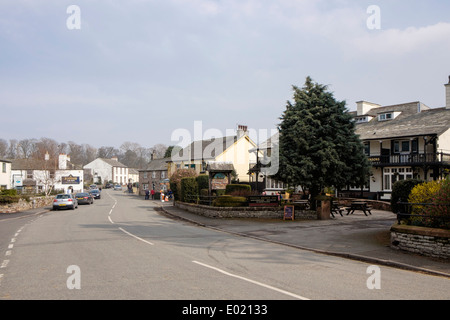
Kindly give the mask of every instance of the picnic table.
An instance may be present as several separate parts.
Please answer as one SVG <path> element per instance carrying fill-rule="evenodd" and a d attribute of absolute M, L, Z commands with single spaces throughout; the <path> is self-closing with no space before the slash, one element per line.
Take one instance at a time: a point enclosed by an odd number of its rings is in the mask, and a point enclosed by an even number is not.
<path fill-rule="evenodd" d="M 333 201 L 332 203 L 331 210 L 331 214 L 333 218 L 335 217 L 334 214 L 340 214 L 342 218 L 343 216 L 342 214 L 343 210 L 343 206 L 338 203 L 340 202 L 336 201 Z"/>
<path fill-rule="evenodd" d="M 295 206 L 297 206 L 301 208 L 302 209 L 309 209 L 309 200 L 296 200 L 291 203 Z"/>
<path fill-rule="evenodd" d="M 363 201 L 352 201 L 350 207 L 349 207 L 346 208 L 347 212 L 347 215 L 352 214 L 353 214 L 354 211 L 357 210 L 363 211 L 366 216 L 368 216 L 367 213 L 368 212 L 371 216 L 371 211 L 372 207 L 367 204 L 367 202 Z"/>

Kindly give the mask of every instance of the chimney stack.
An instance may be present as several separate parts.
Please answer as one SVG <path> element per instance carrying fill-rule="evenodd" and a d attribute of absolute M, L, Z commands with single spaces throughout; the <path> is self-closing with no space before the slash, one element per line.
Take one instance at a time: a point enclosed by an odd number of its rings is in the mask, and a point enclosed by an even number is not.
<path fill-rule="evenodd" d="M 357 107 L 357 116 L 360 116 L 365 115 L 372 109 L 377 108 L 382 106 L 380 105 L 365 101 L 358 101 L 357 103 L 356 101 Z"/>
<path fill-rule="evenodd" d="M 445 83 L 446 93 L 446 109 L 450 109 L 450 75 L 449 77 L 449 81 L 446 85 Z"/>
<path fill-rule="evenodd" d="M 245 125 L 238 125 L 237 132 L 237 139 L 238 139 L 245 135 L 248 135 L 248 127 Z"/>
<path fill-rule="evenodd" d="M 60 170 L 66 170 L 67 168 L 67 155 L 62 153 L 62 154 L 59 155 L 59 166 L 58 166 Z"/>

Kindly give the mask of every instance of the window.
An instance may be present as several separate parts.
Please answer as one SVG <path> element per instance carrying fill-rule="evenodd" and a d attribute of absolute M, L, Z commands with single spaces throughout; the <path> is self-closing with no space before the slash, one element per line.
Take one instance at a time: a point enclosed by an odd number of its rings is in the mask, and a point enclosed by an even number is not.
<path fill-rule="evenodd" d="M 152 174 L 152 179 L 155 179 L 156 177 L 156 171 L 153 171 Z"/>
<path fill-rule="evenodd" d="M 389 114 L 382 114 L 378 115 L 378 120 L 381 121 L 385 121 L 391 118 L 391 115 Z"/>
<path fill-rule="evenodd" d="M 6 173 L 6 163 L 2 163 L 2 172 L 5 173 Z"/>
<path fill-rule="evenodd" d="M 383 190 L 390 191 L 392 190 L 392 187 L 395 182 L 401 180 L 412 179 L 413 175 L 412 168 L 408 167 L 404 168 L 385 168 L 383 174 L 383 179 L 384 183 Z"/>
<path fill-rule="evenodd" d="M 146 179 L 148 178 L 148 173 L 146 172 L 143 173 L 143 178 Z M 146 190 L 145 188 L 144 190 Z"/>
<path fill-rule="evenodd" d="M 33 170 L 27 170 L 27 179 L 33 179 Z"/>
<path fill-rule="evenodd" d="M 164 179 L 165 177 L 165 171 L 161 171 L 161 179 Z"/>
<path fill-rule="evenodd" d="M 370 156 L 370 142 L 365 142 L 364 145 L 364 151 L 365 155 Z"/>

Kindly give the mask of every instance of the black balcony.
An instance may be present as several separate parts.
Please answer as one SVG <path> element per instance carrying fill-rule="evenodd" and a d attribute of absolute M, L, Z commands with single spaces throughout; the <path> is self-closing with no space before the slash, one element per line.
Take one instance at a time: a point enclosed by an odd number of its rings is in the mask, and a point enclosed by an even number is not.
<path fill-rule="evenodd" d="M 383 155 L 369 156 L 368 158 L 373 166 L 395 166 L 406 165 L 410 166 L 433 165 L 450 165 L 450 154 L 440 152 L 442 153 L 419 153 L 403 154 Z"/>

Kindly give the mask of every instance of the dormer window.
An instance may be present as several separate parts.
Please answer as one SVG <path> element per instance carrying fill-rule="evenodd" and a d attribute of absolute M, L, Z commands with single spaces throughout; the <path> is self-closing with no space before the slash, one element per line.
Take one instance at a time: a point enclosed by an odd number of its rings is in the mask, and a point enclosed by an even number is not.
<path fill-rule="evenodd" d="M 379 114 L 378 116 L 378 120 L 381 121 L 385 121 L 393 119 L 393 114 L 391 113 L 382 113 L 384 114 Z"/>
<path fill-rule="evenodd" d="M 381 121 L 388 121 L 396 118 L 401 112 L 386 112 L 382 113 L 379 113 L 378 116 L 378 120 Z"/>
<path fill-rule="evenodd" d="M 370 121 L 370 120 L 374 117 L 370 116 L 364 115 L 366 116 L 361 116 L 355 117 L 355 122 L 358 123 L 366 123 Z"/>

